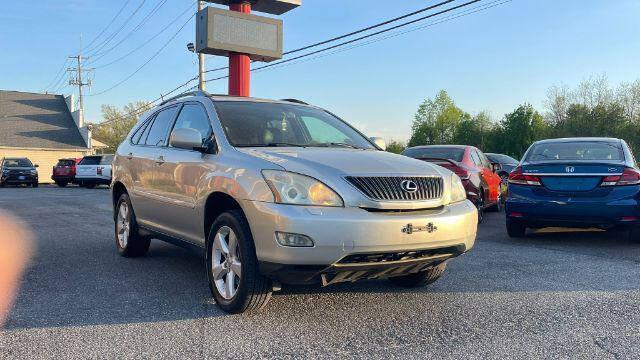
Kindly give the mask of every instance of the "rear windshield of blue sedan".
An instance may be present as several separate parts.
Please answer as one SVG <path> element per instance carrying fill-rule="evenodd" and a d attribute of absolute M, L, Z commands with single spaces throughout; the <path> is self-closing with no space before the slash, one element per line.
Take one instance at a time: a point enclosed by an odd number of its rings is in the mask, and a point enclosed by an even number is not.
<path fill-rule="evenodd" d="M 435 147 L 433 148 L 410 148 L 404 151 L 403 155 L 414 158 L 418 159 L 433 158 L 455 160 L 453 161 L 461 162 L 463 158 L 464 153 L 464 149 L 460 148 L 449 148 Z"/>
<path fill-rule="evenodd" d="M 529 162 L 546 161 L 587 160 L 602 160 L 617 161 L 624 160 L 624 155 L 620 144 L 606 141 L 578 141 L 574 142 L 547 142 L 535 144 L 528 153 L 525 161 Z"/>

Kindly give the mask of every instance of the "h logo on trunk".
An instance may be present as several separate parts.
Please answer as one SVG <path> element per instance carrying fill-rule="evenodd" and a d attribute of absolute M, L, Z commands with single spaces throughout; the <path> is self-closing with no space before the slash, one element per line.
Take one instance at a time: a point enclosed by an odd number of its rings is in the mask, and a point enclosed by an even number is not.
<path fill-rule="evenodd" d="M 571 166 L 567 166 L 566 168 L 565 166 L 565 171 L 568 173 L 574 173 L 575 169 L 575 167 Z"/>

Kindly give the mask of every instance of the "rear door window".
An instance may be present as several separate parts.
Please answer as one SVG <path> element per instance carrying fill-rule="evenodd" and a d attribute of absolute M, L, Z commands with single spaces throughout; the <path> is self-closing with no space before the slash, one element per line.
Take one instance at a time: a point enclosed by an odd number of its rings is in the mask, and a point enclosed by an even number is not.
<path fill-rule="evenodd" d="M 152 124 L 150 125 L 150 129 L 146 138 L 145 144 L 153 146 L 165 146 L 167 142 L 167 139 L 170 126 L 177 110 L 176 106 L 171 107 L 161 111 L 157 114 Z"/>
<path fill-rule="evenodd" d="M 476 166 L 482 167 L 482 163 L 479 156 L 475 150 L 473 151 L 471 151 L 470 155 L 473 162 Z"/>
<path fill-rule="evenodd" d="M 130 141 L 134 144 L 144 144 L 150 128 L 149 124 L 153 121 L 153 115 L 152 117 L 143 123 L 132 136 Z"/>

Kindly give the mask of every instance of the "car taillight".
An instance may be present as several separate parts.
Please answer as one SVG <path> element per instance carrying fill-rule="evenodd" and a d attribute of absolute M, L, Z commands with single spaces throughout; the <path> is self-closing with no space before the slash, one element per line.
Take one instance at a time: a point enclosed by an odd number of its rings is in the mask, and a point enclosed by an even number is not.
<path fill-rule="evenodd" d="M 521 167 L 519 166 L 509 174 L 508 182 L 510 183 L 522 185 L 541 186 L 541 182 L 539 176 L 524 174 Z"/>
<path fill-rule="evenodd" d="M 602 181 L 601 186 L 617 186 L 632 185 L 636 185 L 640 184 L 640 172 L 633 168 L 625 168 L 621 175 L 612 175 L 604 177 Z"/>

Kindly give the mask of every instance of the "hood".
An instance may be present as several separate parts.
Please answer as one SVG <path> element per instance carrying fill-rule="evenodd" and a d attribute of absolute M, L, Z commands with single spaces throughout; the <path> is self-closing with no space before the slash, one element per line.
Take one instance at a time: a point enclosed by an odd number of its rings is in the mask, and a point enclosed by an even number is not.
<path fill-rule="evenodd" d="M 316 177 L 330 175 L 393 175 L 443 175 L 447 171 L 442 168 L 429 163 L 404 156 L 383 151 L 340 148 L 303 148 L 281 147 L 279 148 L 237 148 L 243 153 L 260 158 L 280 166 L 286 170 Z"/>

